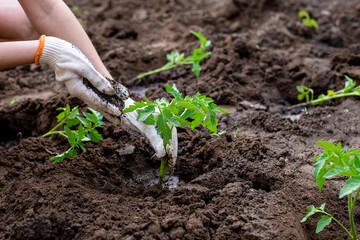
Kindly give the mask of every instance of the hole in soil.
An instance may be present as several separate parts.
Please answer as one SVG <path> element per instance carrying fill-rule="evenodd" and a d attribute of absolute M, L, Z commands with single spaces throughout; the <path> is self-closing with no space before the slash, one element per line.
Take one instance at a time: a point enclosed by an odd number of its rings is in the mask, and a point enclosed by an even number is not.
<path fill-rule="evenodd" d="M 0 150 L 6 149 L 10 148 L 19 144 L 19 139 L 18 132 L 13 129 L 9 127 L 9 123 L 7 121 L 1 120 L 0 121 L 0 133 L 1 131 L 0 140 Z"/>
<path fill-rule="evenodd" d="M 21 111 L 21 109 L 16 112 L 7 112 L 0 115 L 0 150 L 12 148 L 20 143 L 20 139 L 39 135 L 38 134 L 36 124 L 37 114 L 29 114 Z"/>
<path fill-rule="evenodd" d="M 156 169 L 149 170 L 140 174 L 133 176 L 131 182 L 133 182 L 147 186 L 157 185 L 159 182 L 159 170 L 158 168 Z M 178 186 L 179 182 L 179 177 L 174 175 L 172 175 L 172 176 L 167 183 L 166 186 L 168 186 L 171 191 L 175 189 Z"/>
<path fill-rule="evenodd" d="M 260 182 L 256 181 L 254 183 L 253 181 L 252 188 L 253 188 L 257 190 L 263 190 L 267 192 L 270 192 L 270 186 L 265 185 Z"/>

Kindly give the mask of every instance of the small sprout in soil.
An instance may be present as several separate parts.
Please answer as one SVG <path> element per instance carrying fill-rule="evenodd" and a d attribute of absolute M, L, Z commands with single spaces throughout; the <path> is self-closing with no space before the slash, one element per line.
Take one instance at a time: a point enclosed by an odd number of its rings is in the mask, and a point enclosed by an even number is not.
<path fill-rule="evenodd" d="M 74 5 L 72 8 L 74 12 L 79 12 L 80 11 L 80 7 L 78 5 Z"/>
<path fill-rule="evenodd" d="M 221 131 L 217 133 L 213 133 L 209 134 L 213 137 L 216 136 L 220 136 L 226 133 L 226 131 L 224 130 L 222 131 Z"/>
<path fill-rule="evenodd" d="M 80 117 L 79 113 L 78 106 L 77 106 L 72 109 L 67 104 L 65 108 L 58 108 L 57 110 L 63 111 L 57 115 L 57 120 L 58 124 L 52 129 L 47 133 L 42 136 L 46 137 L 53 134 L 59 134 L 67 139 L 71 146 L 68 150 L 63 153 L 49 159 L 54 163 L 61 162 L 68 157 L 77 155 L 76 148 L 81 148 L 84 153 L 86 150 L 84 143 L 90 141 L 97 143 L 104 138 L 102 136 L 96 129 L 96 128 L 104 126 L 103 117 L 100 113 L 89 107 L 90 112 L 82 112 L 85 117 Z M 61 125 L 64 125 L 64 131 L 56 131 Z"/>
<path fill-rule="evenodd" d="M 238 128 L 232 133 L 234 137 L 235 138 L 236 138 L 238 134 L 242 131 L 240 128 Z"/>
<path fill-rule="evenodd" d="M 16 101 L 15 97 L 13 98 L 12 99 L 9 104 L 10 108 L 14 103 L 15 105 Z"/>
<path fill-rule="evenodd" d="M 172 51 L 171 53 L 166 55 L 168 63 L 161 67 L 157 69 L 149 71 L 150 72 L 140 73 L 135 79 L 137 84 L 141 83 L 141 78 L 157 73 L 171 69 L 179 65 L 192 65 L 192 71 L 196 75 L 194 76 L 199 77 L 201 69 L 200 63 L 203 59 L 211 55 L 211 52 L 207 52 L 206 49 L 211 45 L 211 41 L 206 39 L 201 32 L 189 31 L 194 35 L 200 40 L 200 47 L 193 50 L 193 55 L 185 57 L 185 53 L 180 53 L 177 51 Z"/>
<path fill-rule="evenodd" d="M 203 96 L 198 93 L 191 97 L 188 96 L 182 97 L 175 84 L 171 87 L 165 84 L 166 91 L 174 96 L 174 98 L 170 103 L 166 98 L 157 99 L 153 102 L 152 102 L 145 98 L 145 101 L 137 102 L 122 111 L 126 113 L 136 110 L 138 114 L 137 120 L 149 125 L 153 125 L 156 124 L 157 128 L 157 133 L 163 138 L 163 144 L 165 148 L 169 144 L 172 137 L 172 130 L 174 127 L 185 126 L 191 126 L 192 130 L 201 124 L 215 134 L 217 134 L 218 119 L 216 113 L 228 113 L 228 111 L 217 106 L 210 97 Z M 163 157 L 161 161 L 159 183 L 159 185 L 162 189 L 171 176 L 172 172 L 165 180 L 165 175 L 170 169 L 167 157 Z"/>
<path fill-rule="evenodd" d="M 316 233 L 321 232 L 333 220 L 342 227 L 351 239 L 358 240 L 354 219 L 354 207 L 360 191 L 360 151 L 355 149 L 348 150 L 342 147 L 340 141 L 336 146 L 332 143 L 327 141 L 320 141 L 315 143 L 320 146 L 324 147 L 324 152 L 311 160 L 317 161 L 314 166 L 314 176 L 319 188 L 320 192 L 326 180 L 327 179 L 338 176 L 343 176 L 347 177 L 346 184 L 340 191 L 339 198 L 342 198 L 348 195 L 348 210 L 351 230 L 350 231 L 333 216 L 325 211 L 325 202 L 319 208 L 312 205 L 307 207 L 308 213 L 300 222 L 304 222 L 311 216 L 317 213 L 321 213 L 322 217 L 318 222 L 316 229 Z"/>
<path fill-rule="evenodd" d="M 310 16 L 308 12 L 304 11 L 300 11 L 298 15 L 302 22 L 304 24 L 308 27 L 313 27 L 317 30 L 319 29 L 318 25 L 316 21 L 316 20 L 310 18 Z"/>
<path fill-rule="evenodd" d="M 356 82 L 351 78 L 346 75 L 345 76 L 346 81 L 343 89 L 337 91 L 329 90 L 327 91 L 327 95 L 323 94 L 319 95 L 315 100 L 313 99 L 314 93 L 314 91 L 310 88 L 303 86 L 297 86 L 296 89 L 301 93 L 297 96 L 299 100 L 303 100 L 305 98 L 306 102 L 304 103 L 297 104 L 288 108 L 289 111 L 289 109 L 293 109 L 299 107 L 304 107 L 310 105 L 317 105 L 324 102 L 329 100 L 343 97 L 354 96 L 360 96 L 360 85 L 356 86 Z"/>
<path fill-rule="evenodd" d="M 80 25 L 83 25 L 84 24 L 84 20 L 82 18 L 78 18 L 78 23 L 79 21 Z"/>

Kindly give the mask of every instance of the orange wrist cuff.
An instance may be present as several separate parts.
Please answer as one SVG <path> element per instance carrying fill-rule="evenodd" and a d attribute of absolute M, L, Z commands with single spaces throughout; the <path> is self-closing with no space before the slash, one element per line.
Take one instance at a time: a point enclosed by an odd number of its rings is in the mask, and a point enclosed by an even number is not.
<path fill-rule="evenodd" d="M 47 36 L 43 35 L 39 38 L 40 43 L 35 56 L 35 63 L 36 65 L 40 65 L 40 58 L 42 54 L 45 43 L 45 37 Z"/>

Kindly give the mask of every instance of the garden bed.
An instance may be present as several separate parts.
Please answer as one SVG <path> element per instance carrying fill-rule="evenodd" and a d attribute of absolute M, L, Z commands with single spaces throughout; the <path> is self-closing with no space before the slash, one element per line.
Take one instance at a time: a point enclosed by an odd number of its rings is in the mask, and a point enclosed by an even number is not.
<path fill-rule="evenodd" d="M 175 84 L 186 96 L 199 92 L 214 99 L 215 103 L 228 110 L 230 114 L 219 114 L 219 131 L 227 131 L 219 136 L 211 136 L 207 130 L 200 128 L 193 131 L 186 127 L 178 128 L 179 150 L 177 163 L 171 187 L 160 191 L 156 183 L 160 160 L 153 158 L 154 150 L 146 142 L 107 122 L 105 128 L 100 130 L 105 138 L 98 144 L 86 143 L 87 151 L 55 165 L 48 158 L 67 149 L 67 141 L 60 136 L 40 137 L 55 125 L 56 108 L 67 105 L 86 107 L 82 102 L 69 96 L 63 84 L 55 81 L 53 71 L 47 66 L 24 66 L 0 72 L 0 239 L 256 239 L 346 239 L 346 234 L 337 224 L 332 224 L 319 234 L 315 234 L 316 223 L 320 216 L 316 216 L 301 224 L 300 220 L 307 214 L 307 205 L 319 206 L 326 201 L 328 211 L 347 225 L 347 200 L 338 198 L 338 193 L 344 183 L 343 179 L 333 179 L 326 182 L 321 194 L 313 177 L 312 158 L 320 154 L 323 149 L 314 143 L 320 140 L 340 142 L 347 148 L 360 148 L 360 99 L 351 97 L 328 102 L 304 111 L 297 109 L 286 111 L 287 107 L 298 103 L 296 85 L 305 85 L 314 89 L 316 95 L 343 88 L 345 74 L 357 80 L 360 74 L 360 5 L 358 1 L 262 0 L 193 0 L 135 0 L 103 1 L 67 0 L 69 6 L 79 5 L 80 11 L 75 11 L 113 77 L 128 87 L 134 99 L 141 100 L 144 93 L 151 100 L 164 96 L 164 83 Z M 199 44 L 189 30 L 200 31 L 213 43 L 210 48 L 212 55 L 203 62 L 200 77 L 196 79 L 190 67 L 177 68 L 145 78 L 138 87 L 130 80 L 140 73 L 160 67 L 166 63 L 166 54 L 173 50 L 187 53 Z M 318 23 L 319 30 L 308 28 L 300 23 L 297 15 L 300 10 L 307 10 Z M 355 210 L 355 222 L 360 223 L 360 211 Z M 15 96 L 16 103 L 9 107 L 9 102 Z"/>

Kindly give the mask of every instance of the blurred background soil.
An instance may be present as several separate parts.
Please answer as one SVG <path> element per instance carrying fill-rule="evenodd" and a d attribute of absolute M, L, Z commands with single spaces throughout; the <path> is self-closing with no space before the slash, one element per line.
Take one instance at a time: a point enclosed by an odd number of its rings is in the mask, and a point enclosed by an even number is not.
<path fill-rule="evenodd" d="M 58 164 L 48 162 L 50 157 L 67 149 L 67 141 L 60 137 L 40 137 L 56 124 L 57 107 L 68 105 L 87 108 L 82 102 L 69 96 L 64 85 L 55 81 L 53 71 L 47 66 L 24 66 L 0 72 L 0 239 L 242 239 L 246 240 L 267 239 L 346 239 L 344 230 L 333 223 L 319 234 L 315 234 L 316 223 L 320 216 L 316 216 L 301 225 L 300 220 L 307 214 L 306 206 L 327 203 L 327 210 L 347 225 L 346 199 L 338 200 L 338 193 L 345 182 L 341 179 L 328 180 L 320 194 L 313 178 L 312 158 L 320 154 L 322 149 L 314 141 L 325 140 L 342 143 L 347 148 L 360 148 L 359 124 L 360 102 L 357 98 L 340 99 L 311 108 L 306 113 L 299 109 L 285 111 L 286 107 L 298 103 L 296 85 L 305 85 L 314 89 L 316 95 L 343 88 L 345 73 L 357 80 L 360 74 L 360 2 L 353 0 L 193 0 L 66 0 L 83 25 L 113 77 L 128 87 L 134 99 L 168 97 L 163 84 L 175 84 L 183 94 L 192 95 L 198 92 L 208 96 L 232 113 L 219 115 L 219 131 L 227 131 L 219 136 L 211 136 L 207 130 L 199 128 L 192 131 L 186 127 L 179 128 L 179 156 L 171 185 L 161 192 L 156 185 L 159 160 L 152 157 L 154 152 L 147 142 L 132 136 L 108 121 L 101 131 L 105 139 L 98 144 L 86 143 L 88 151 Z M 129 81 L 138 74 L 166 64 L 166 54 L 175 49 L 188 54 L 200 44 L 189 30 L 200 31 L 213 42 L 210 48 L 212 55 L 204 61 L 200 77 L 196 79 L 190 67 L 178 68 L 145 78 L 138 86 Z M 306 10 L 318 22 L 319 30 L 307 28 L 298 21 L 299 10 Z M 360 213 L 356 209 L 355 222 L 360 223 Z M 15 97 L 15 105 L 8 104 Z"/>

